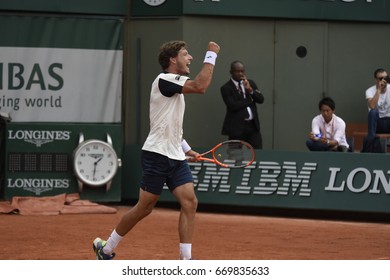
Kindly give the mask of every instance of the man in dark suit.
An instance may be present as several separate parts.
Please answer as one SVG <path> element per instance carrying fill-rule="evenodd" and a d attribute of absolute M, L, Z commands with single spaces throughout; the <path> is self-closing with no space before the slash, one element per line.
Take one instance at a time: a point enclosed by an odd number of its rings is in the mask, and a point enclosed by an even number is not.
<path fill-rule="evenodd" d="M 227 135 L 229 139 L 234 139 L 246 141 L 256 149 L 262 149 L 262 137 L 260 129 L 260 124 L 257 112 L 256 103 L 262 104 L 264 101 L 264 97 L 253 80 L 246 79 L 245 68 L 242 62 L 238 61 L 232 61 L 230 69 L 231 79 L 222 86 L 220 90 L 227 109 L 223 125 L 222 132 L 223 135 Z"/>

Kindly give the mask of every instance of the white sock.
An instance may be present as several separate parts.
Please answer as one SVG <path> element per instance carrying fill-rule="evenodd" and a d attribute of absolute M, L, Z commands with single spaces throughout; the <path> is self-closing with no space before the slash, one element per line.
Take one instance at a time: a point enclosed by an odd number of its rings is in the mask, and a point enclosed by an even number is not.
<path fill-rule="evenodd" d="M 192 257 L 191 253 L 192 245 L 191 243 L 180 243 L 180 259 L 183 260 L 190 260 Z"/>
<path fill-rule="evenodd" d="M 116 247 L 123 238 L 123 237 L 118 234 L 117 233 L 115 229 L 114 229 L 107 241 L 106 245 L 103 248 L 103 252 L 108 255 L 111 255 Z"/>

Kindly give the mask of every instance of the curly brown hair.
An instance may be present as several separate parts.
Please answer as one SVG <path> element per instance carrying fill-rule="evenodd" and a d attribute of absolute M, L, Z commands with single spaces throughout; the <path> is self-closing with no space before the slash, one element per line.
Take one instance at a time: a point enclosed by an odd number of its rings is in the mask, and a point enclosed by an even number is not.
<path fill-rule="evenodd" d="M 183 41 L 172 41 L 164 43 L 161 47 L 160 46 L 158 60 L 160 65 L 161 65 L 162 70 L 166 70 L 169 66 L 171 56 L 172 57 L 176 57 L 182 48 L 186 48 L 187 44 Z"/>

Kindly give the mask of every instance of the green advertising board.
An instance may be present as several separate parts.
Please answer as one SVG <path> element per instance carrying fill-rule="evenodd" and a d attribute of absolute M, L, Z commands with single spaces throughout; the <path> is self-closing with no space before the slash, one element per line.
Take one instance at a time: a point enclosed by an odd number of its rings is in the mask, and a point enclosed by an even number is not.
<path fill-rule="evenodd" d="M 167 16 L 196 15 L 219 16 L 252 17 L 301 19 L 320 20 L 366 21 L 381 22 L 390 22 L 390 0 L 277 0 L 263 0 L 259 1 L 249 0 L 194 0 L 190 1 L 178 0 L 153 1 L 141 0 L 135 0 L 131 2 L 131 9 L 130 11 L 132 16 Z"/>
<path fill-rule="evenodd" d="M 190 163 L 195 182 L 195 190 L 200 204 L 205 205 L 236 206 L 280 209 L 315 210 L 375 213 L 390 214 L 390 158 L 387 154 L 340 153 L 334 152 L 296 152 L 265 150 L 257 150 L 256 161 L 245 169 L 231 169 L 219 167 L 212 163 L 201 162 L 195 163 Z M 136 198 L 138 194 L 140 174 L 140 148 L 135 146 L 127 148 L 130 153 L 124 156 L 125 165 L 132 170 L 132 175 L 122 179 L 130 181 L 131 189 L 124 190 L 124 196 L 130 195 Z M 163 191 L 160 201 L 165 202 L 174 202 L 175 198 L 166 187 Z M 194 149 L 201 152 L 203 149 Z"/>
<path fill-rule="evenodd" d="M 122 152 L 122 128 L 120 124 L 69 124 L 59 123 L 55 124 L 37 123 L 7 123 L 5 135 L 5 179 L 2 185 L 5 200 L 17 196 L 51 196 L 66 193 L 78 193 L 80 189 L 73 170 L 74 165 L 73 158 L 73 153 L 80 141 L 80 135 L 83 135 L 85 141 L 92 139 L 107 141 L 107 134 L 111 137 L 113 146 L 118 157 L 121 158 Z M 121 201 L 121 168 L 120 166 L 108 190 L 105 185 L 92 187 L 84 184 L 79 197 L 95 201 Z"/>
<path fill-rule="evenodd" d="M 10 11 L 50 12 L 65 13 L 83 14 L 92 15 L 110 15 L 108 16 L 118 15 L 122 16 L 126 14 L 128 0 L 54 0 L 18 0 L 16 1 L 0 0 L 0 9 Z"/>
<path fill-rule="evenodd" d="M 260 207 L 352 211 L 390 213 L 390 158 L 385 154 L 333 153 L 307 152 L 258 151 L 256 161 L 248 168 L 238 170 L 221 168 L 209 163 L 192 163 L 191 166 L 195 179 L 196 192 L 200 202 L 205 204 L 236 205 Z M 162 199 L 168 199 L 172 196 L 166 191 Z"/>

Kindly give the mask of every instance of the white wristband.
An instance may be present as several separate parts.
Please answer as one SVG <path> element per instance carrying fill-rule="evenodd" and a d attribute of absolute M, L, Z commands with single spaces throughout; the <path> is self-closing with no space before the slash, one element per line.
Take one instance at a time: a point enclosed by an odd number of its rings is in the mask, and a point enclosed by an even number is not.
<path fill-rule="evenodd" d="M 188 143 L 187 143 L 185 139 L 183 139 L 181 144 L 182 146 L 183 152 L 186 153 L 191 150 L 191 148 Z"/>
<path fill-rule="evenodd" d="M 211 51 L 207 51 L 205 56 L 204 63 L 208 63 L 214 65 L 215 65 L 216 60 L 217 56 L 217 54 L 215 52 Z"/>

